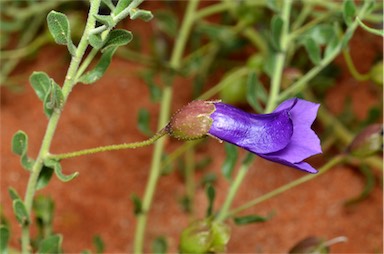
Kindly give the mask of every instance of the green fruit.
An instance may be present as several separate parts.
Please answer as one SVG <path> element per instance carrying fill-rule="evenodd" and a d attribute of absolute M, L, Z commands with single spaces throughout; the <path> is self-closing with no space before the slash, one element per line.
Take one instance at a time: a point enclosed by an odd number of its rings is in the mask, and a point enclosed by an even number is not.
<path fill-rule="evenodd" d="M 235 104 L 242 104 L 247 102 L 246 96 L 247 92 L 247 86 L 245 77 L 241 77 L 240 79 L 235 82 L 228 84 L 220 91 L 219 95 L 221 100 L 225 103 L 237 105 Z"/>
<path fill-rule="evenodd" d="M 380 86 L 383 86 L 383 61 L 376 63 L 371 69 L 369 75 L 370 73 L 370 79 L 375 83 Z"/>

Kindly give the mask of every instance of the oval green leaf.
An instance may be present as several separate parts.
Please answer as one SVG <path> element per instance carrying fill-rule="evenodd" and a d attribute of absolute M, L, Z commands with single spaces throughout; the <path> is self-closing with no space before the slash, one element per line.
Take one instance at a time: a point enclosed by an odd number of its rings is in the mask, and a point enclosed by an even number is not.
<path fill-rule="evenodd" d="M 15 199 L 13 202 L 13 207 L 14 213 L 18 222 L 22 225 L 28 225 L 29 223 L 29 216 L 26 208 L 23 202 L 19 199 Z"/>
<path fill-rule="evenodd" d="M 50 89 L 50 84 L 51 84 L 49 76 L 46 73 L 42 72 L 33 72 L 29 80 L 35 92 L 40 100 L 43 101 Z"/>
<path fill-rule="evenodd" d="M 238 151 L 237 147 L 231 144 L 227 143 L 225 143 L 224 148 L 225 146 L 226 158 L 223 165 L 221 170 L 224 176 L 227 180 L 231 180 L 231 176 L 238 158 Z"/>
<path fill-rule="evenodd" d="M 61 248 L 62 242 L 62 236 L 60 235 L 51 235 L 41 241 L 39 245 L 38 252 L 39 253 L 60 253 L 62 252 Z"/>

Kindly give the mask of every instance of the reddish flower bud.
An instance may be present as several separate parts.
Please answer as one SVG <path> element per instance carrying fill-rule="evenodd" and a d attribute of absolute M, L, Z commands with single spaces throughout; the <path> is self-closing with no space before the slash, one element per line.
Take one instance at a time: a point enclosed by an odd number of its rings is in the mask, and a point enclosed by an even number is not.
<path fill-rule="evenodd" d="M 215 107 L 213 103 L 208 101 L 204 101 L 196 100 L 198 101 L 193 101 L 188 104 L 175 113 L 170 122 L 166 127 L 167 133 L 172 136 L 181 140 L 189 140 L 198 139 L 204 137 L 208 132 L 212 124 L 213 120 L 210 116 L 215 110 Z"/>

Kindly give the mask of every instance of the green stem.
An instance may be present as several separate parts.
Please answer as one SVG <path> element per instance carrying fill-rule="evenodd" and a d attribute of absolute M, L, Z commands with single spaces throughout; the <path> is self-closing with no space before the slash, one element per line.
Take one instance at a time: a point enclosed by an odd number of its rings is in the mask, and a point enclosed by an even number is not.
<path fill-rule="evenodd" d="M 215 221 L 220 222 L 224 221 L 228 215 L 228 212 L 236 194 L 248 171 L 249 167 L 253 161 L 254 157 L 253 155 L 252 158 L 244 161 L 241 166 L 234 180 L 231 184 L 228 194 L 222 206 L 218 215 L 215 220 Z"/>
<path fill-rule="evenodd" d="M 37 180 L 43 166 L 43 162 L 49 155 L 49 150 L 61 113 L 61 109 L 56 109 L 49 120 L 39 153 L 32 169 L 30 177 L 28 181 L 24 202 L 27 212 L 30 218 L 32 210 L 33 199 L 36 189 Z M 94 27 L 95 21 L 93 15 L 97 13 L 100 5 L 100 0 L 92 0 L 86 27 L 82 38 L 77 48 L 76 55 L 72 57 L 71 63 L 67 73 L 63 88 L 64 102 L 66 100 L 71 90 L 74 85 L 73 78 L 75 76 L 80 60 L 84 54 L 88 44 L 87 41 L 87 37 L 88 31 Z M 30 253 L 30 246 L 29 225 L 23 225 L 22 230 L 22 253 Z"/>
<path fill-rule="evenodd" d="M 245 204 L 238 207 L 229 212 L 225 219 L 228 218 L 235 216 L 235 215 L 260 203 L 278 195 L 299 185 L 316 178 L 325 173 L 335 166 L 336 165 L 343 162 L 346 159 L 344 155 L 340 155 L 335 157 L 320 168 L 318 173 L 316 174 L 309 174 L 289 183 L 278 188 L 264 195 L 246 203 Z"/>
<path fill-rule="evenodd" d="M 280 37 L 280 52 L 276 53 L 274 71 L 272 76 L 271 85 L 268 102 L 266 108 L 266 113 L 271 112 L 276 106 L 278 99 L 283 71 L 285 62 L 286 54 L 288 47 L 289 40 L 288 35 L 290 15 L 292 3 L 292 0 L 286 0 L 283 5 L 282 14 L 283 25 Z"/>
<path fill-rule="evenodd" d="M 54 160 L 59 160 L 82 156 L 85 155 L 93 154 L 102 152 L 119 150 L 128 149 L 132 149 L 147 146 L 152 144 L 157 140 L 165 135 L 166 133 L 164 129 L 161 129 L 160 131 L 150 138 L 146 140 L 138 142 L 131 143 L 127 143 L 112 145 L 96 147 L 97 148 L 86 149 L 68 153 L 49 155 L 49 158 L 56 159 Z"/>
<path fill-rule="evenodd" d="M 142 213 L 139 214 L 137 218 L 137 223 L 134 242 L 134 253 L 143 253 L 145 229 L 146 228 L 148 213 L 150 209 L 157 184 L 161 171 L 161 159 L 164 146 L 164 139 L 160 139 L 155 145 L 151 165 L 149 178 L 146 187 L 142 204 Z M 176 40 L 174 49 L 171 56 L 170 65 L 172 68 L 177 70 L 180 66 L 181 60 L 188 37 L 193 24 L 194 16 L 199 0 L 193 0 L 189 1 L 179 35 Z M 163 128 L 167 123 L 170 112 L 170 107 L 172 96 L 172 87 L 168 84 L 164 89 L 161 104 L 160 115 L 158 124 L 158 128 Z"/>
<path fill-rule="evenodd" d="M 354 64 L 348 49 L 343 49 L 342 51 L 345 61 L 350 72 L 354 78 L 358 81 L 365 81 L 370 79 L 370 75 L 369 73 L 365 74 L 361 74 L 356 68 Z"/>

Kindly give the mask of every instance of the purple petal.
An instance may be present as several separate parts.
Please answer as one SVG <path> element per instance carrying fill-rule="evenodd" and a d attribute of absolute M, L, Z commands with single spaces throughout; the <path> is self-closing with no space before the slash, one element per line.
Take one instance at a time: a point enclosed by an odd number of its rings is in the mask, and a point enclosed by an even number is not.
<path fill-rule="evenodd" d="M 283 161 L 280 157 L 267 154 L 257 154 L 261 157 L 268 160 L 272 161 L 288 166 L 304 171 L 314 174 L 318 172 L 318 171 L 309 164 L 305 162 L 301 161 L 302 162 L 291 162 L 284 160 Z"/>
<path fill-rule="evenodd" d="M 274 112 L 284 111 L 295 103 L 289 113 L 293 123 L 293 132 L 290 143 L 283 149 L 272 153 L 268 153 L 268 157 L 273 158 L 278 158 L 289 163 L 298 163 L 311 156 L 322 152 L 319 139 L 315 132 L 310 128 L 315 119 L 320 105 L 318 104 L 299 99 L 294 99 L 283 102 Z"/>
<path fill-rule="evenodd" d="M 286 147 L 291 142 L 291 138 L 293 131 L 293 124 L 290 118 L 289 112 L 291 108 L 287 107 L 274 113 L 261 115 L 248 113 L 226 104 L 220 103 L 214 103 L 216 109 L 211 115 L 213 122 L 209 132 L 209 134 L 227 142 L 231 143 L 257 154 L 265 154 L 279 151 Z"/>

